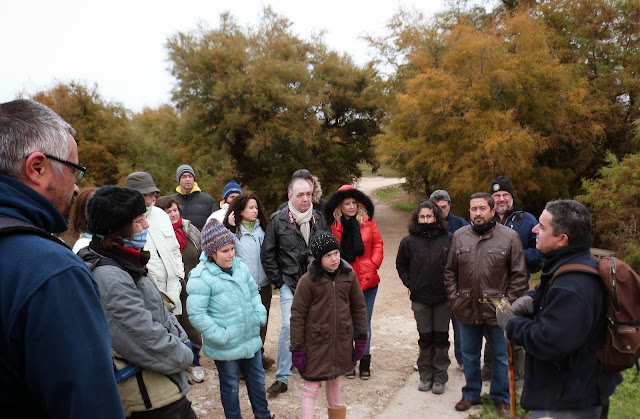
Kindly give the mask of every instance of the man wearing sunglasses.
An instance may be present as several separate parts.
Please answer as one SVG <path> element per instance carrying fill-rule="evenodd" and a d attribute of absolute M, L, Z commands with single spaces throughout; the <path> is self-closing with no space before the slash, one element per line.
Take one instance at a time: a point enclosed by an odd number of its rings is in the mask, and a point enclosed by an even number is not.
<path fill-rule="evenodd" d="M 124 414 L 113 372 L 109 333 L 98 290 L 91 273 L 80 259 L 53 235 L 67 230 L 66 216 L 78 191 L 77 184 L 87 169 L 79 165 L 75 132 L 68 123 L 46 106 L 26 99 L 0 104 L 0 341 L 0 411 L 4 417 L 122 418 Z M 26 229 L 17 233 L 16 228 Z"/>

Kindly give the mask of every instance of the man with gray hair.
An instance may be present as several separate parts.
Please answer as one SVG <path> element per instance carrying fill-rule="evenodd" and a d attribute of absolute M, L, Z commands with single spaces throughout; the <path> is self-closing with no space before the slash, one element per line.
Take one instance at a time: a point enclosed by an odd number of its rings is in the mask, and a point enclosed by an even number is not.
<path fill-rule="evenodd" d="M 522 407 L 529 411 L 532 418 L 598 418 L 607 416 L 608 399 L 622 379 L 620 373 L 608 374 L 602 372 L 595 350 L 603 345 L 607 320 L 606 294 L 600 278 L 594 274 L 571 270 L 571 264 L 586 265 L 597 270 L 597 263 L 590 253 L 592 224 L 591 216 L 586 207 L 574 200 L 555 200 L 547 203 L 533 231 L 537 235 L 536 248 L 543 253 L 544 257 L 540 284 L 531 292 L 515 301 L 512 306 L 496 311 L 498 325 L 505 330 L 507 338 L 513 342 L 523 346 L 526 352 L 524 384 L 521 401 Z"/>
<path fill-rule="evenodd" d="M 282 326 L 278 346 L 276 380 L 267 390 L 268 397 L 274 397 L 288 390 L 288 379 L 291 375 L 292 355 L 289 349 L 291 307 L 296 286 L 301 276 L 307 272 L 307 267 L 311 259 L 309 247 L 312 237 L 320 232 L 328 230 L 326 221 L 322 214 L 312 207 L 312 186 L 308 181 L 302 178 L 292 178 L 288 188 L 288 205 L 272 214 L 265 235 L 261 250 L 261 261 L 267 277 L 275 287 L 280 289 L 280 301 L 282 316 Z"/>
<path fill-rule="evenodd" d="M 5 417 L 123 418 L 124 414 L 113 370 L 109 332 L 98 289 L 88 268 L 68 247 L 54 235 L 68 229 L 66 218 L 86 168 L 79 165 L 77 145 L 73 128 L 48 107 L 29 100 L 17 100 L 0 104 L 0 255 L 0 273 L 0 335 L 3 343 L 0 348 L 0 410 Z"/>

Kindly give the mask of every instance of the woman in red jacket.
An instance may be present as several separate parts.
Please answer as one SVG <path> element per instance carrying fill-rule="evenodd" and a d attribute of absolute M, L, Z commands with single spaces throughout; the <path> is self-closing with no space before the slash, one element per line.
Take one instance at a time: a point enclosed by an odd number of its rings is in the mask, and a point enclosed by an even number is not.
<path fill-rule="evenodd" d="M 329 197 L 324 209 L 324 214 L 331 227 L 331 231 L 340 243 L 342 258 L 348 262 L 353 268 L 363 291 L 367 308 L 368 337 L 365 354 L 359 365 L 360 378 L 365 380 L 370 378 L 370 361 L 371 321 L 375 299 L 380 278 L 377 272 L 381 265 L 383 258 L 383 241 L 376 223 L 373 219 L 374 211 L 374 205 L 369 197 L 351 185 L 343 185 Z M 355 369 L 346 375 L 349 378 L 356 378 Z"/>

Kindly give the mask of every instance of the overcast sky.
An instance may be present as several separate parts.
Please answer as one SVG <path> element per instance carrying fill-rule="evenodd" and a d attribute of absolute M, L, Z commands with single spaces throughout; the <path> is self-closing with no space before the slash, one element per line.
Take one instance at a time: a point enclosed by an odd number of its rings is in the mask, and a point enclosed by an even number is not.
<path fill-rule="evenodd" d="M 427 17 L 443 8 L 444 0 L 324 0 L 311 2 L 302 0 L 249 0 L 245 1 L 191 0 L 174 1 L 122 0 L 97 1 L 89 0 L 0 0 L 0 103 L 13 100 L 21 90 L 28 94 L 53 87 L 56 81 L 79 81 L 89 86 L 96 84 L 102 97 L 108 101 L 120 102 L 129 109 L 137 112 L 146 106 L 153 107 L 170 102 L 170 91 L 175 81 L 168 72 L 167 54 L 164 45 L 168 37 L 179 31 L 191 31 L 201 21 L 211 28 L 218 27 L 220 12 L 229 11 L 244 28 L 248 25 L 255 26 L 264 6 L 271 5 L 275 12 L 289 19 L 293 24 L 292 31 L 305 40 L 312 34 L 326 29 L 325 41 L 330 48 L 348 53 L 360 64 L 371 58 L 365 41 L 358 38 L 363 34 L 383 35 L 388 19 L 400 8 L 421 10 Z"/>

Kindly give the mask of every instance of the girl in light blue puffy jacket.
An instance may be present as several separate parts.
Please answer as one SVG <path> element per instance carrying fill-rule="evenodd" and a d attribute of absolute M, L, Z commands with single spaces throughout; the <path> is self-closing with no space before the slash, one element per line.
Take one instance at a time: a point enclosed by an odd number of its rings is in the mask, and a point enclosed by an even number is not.
<path fill-rule="evenodd" d="M 264 384 L 265 377 L 260 350 L 262 346 L 260 335 L 260 327 L 266 323 L 266 310 L 262 304 L 257 286 L 246 264 L 235 256 L 235 239 L 233 234 L 215 219 L 210 219 L 202 229 L 202 253 L 199 264 L 191 271 L 187 285 L 187 309 L 192 325 L 202 334 L 204 354 L 215 361 L 219 376 L 221 401 L 227 418 L 241 418 L 238 396 L 239 372 L 243 374 L 255 418 L 270 418 Z"/>

